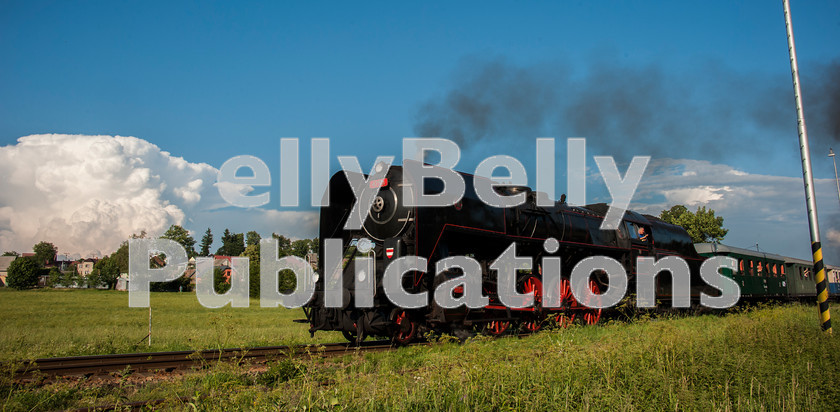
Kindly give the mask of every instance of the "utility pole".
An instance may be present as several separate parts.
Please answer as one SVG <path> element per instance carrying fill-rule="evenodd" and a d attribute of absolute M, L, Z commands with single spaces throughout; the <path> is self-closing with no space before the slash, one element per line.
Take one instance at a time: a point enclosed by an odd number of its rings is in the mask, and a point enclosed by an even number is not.
<path fill-rule="evenodd" d="M 808 215 L 816 285 L 817 299 L 819 307 L 820 321 L 822 329 L 831 333 L 831 326 L 828 300 L 828 283 L 826 278 L 821 247 L 813 179 L 810 156 L 809 146 L 801 96 L 800 84 L 790 9 L 789 0 L 783 0 L 784 11 L 786 26 L 795 101 L 798 124 L 798 131 L 807 209 Z"/>
<path fill-rule="evenodd" d="M 827 156 L 831 157 L 833 162 L 835 174 L 835 178 L 838 191 L 838 195 L 840 198 L 840 178 L 838 178 L 838 174 L 836 165 L 835 154 L 832 148 L 830 148 L 829 155 Z"/>

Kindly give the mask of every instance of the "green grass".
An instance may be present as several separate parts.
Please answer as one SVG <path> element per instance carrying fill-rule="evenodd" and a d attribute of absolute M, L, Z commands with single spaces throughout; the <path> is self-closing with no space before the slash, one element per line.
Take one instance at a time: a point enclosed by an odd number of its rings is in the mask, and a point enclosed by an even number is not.
<path fill-rule="evenodd" d="M 379 410 L 383 411 L 466 410 L 536 410 L 697 411 L 838 410 L 840 403 L 840 340 L 819 330 L 816 308 L 812 305 L 787 305 L 756 309 L 728 315 L 638 321 L 544 332 L 528 338 L 476 339 L 461 345 L 449 343 L 404 348 L 394 352 L 347 356 L 339 359 L 283 360 L 263 372 L 227 365 L 218 365 L 204 371 L 169 381 L 147 384 L 123 382 L 104 388 L 83 383 L 66 382 L 40 387 L 0 386 L 0 399 L 6 399 L 2 409 L 17 410 L 82 407 L 135 400 L 166 398 L 173 400 L 166 406 L 181 410 Z M 193 397 L 189 402 L 177 401 L 178 396 Z"/>
<path fill-rule="evenodd" d="M 258 300 L 252 299 L 250 308 L 237 308 L 207 309 L 199 304 L 194 293 L 151 293 L 153 343 L 150 348 L 143 339 L 148 334 L 148 308 L 128 308 L 128 296 L 126 292 L 91 290 L 34 290 L 18 291 L 0 288 L 0 361 L 17 360 L 31 358 L 147 351 L 214 349 L 224 347 L 277 345 L 342 341 L 341 334 L 334 332 L 319 332 L 314 339 L 310 338 L 307 324 L 293 323 L 291 320 L 305 318 L 301 309 L 261 308 Z"/>

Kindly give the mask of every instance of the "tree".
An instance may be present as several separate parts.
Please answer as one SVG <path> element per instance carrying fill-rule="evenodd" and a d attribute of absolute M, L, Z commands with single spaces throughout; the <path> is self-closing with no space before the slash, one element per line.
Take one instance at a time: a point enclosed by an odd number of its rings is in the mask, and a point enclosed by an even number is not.
<path fill-rule="evenodd" d="M 304 258 L 310 251 L 310 239 L 301 239 L 293 242 L 291 246 L 292 254 L 299 257 Z"/>
<path fill-rule="evenodd" d="M 40 272 L 40 266 L 35 259 L 29 258 L 18 258 L 11 262 L 8 268 L 8 275 L 6 281 L 9 287 L 17 289 L 25 289 L 37 286 Z"/>
<path fill-rule="evenodd" d="M 54 261 L 57 253 L 57 248 L 51 243 L 42 241 L 33 246 L 33 250 L 35 254 L 35 259 L 39 266 L 43 267 L 45 265 L 50 263 Z"/>
<path fill-rule="evenodd" d="M 292 255 L 305 258 L 306 253 L 312 251 L 311 240 L 305 239 L 294 241 L 282 235 L 276 233 L 272 233 L 272 237 L 278 240 L 278 257 L 292 256 Z M 278 275 L 278 290 L 283 293 L 289 293 L 296 288 L 296 278 L 294 272 L 290 270 L 281 270 Z M 259 296 L 259 290 L 253 287 L 254 282 L 252 279 L 251 296 L 255 297 Z M 251 272 L 254 273 L 253 265 Z"/>
<path fill-rule="evenodd" d="M 254 298 L 260 298 L 260 244 L 256 244 L 247 246 L 242 255 L 249 258 L 249 295 Z"/>
<path fill-rule="evenodd" d="M 723 228 L 724 217 L 716 217 L 714 209 L 708 209 L 704 206 L 698 208 L 696 213 L 692 213 L 684 205 L 675 205 L 671 209 L 662 211 L 659 217 L 664 221 L 683 227 L 688 233 L 694 243 L 712 242 L 716 243 L 720 243 L 728 232 L 728 230 Z"/>
<path fill-rule="evenodd" d="M 282 257 L 292 255 L 292 241 L 284 236 L 276 234 L 277 233 L 272 233 L 272 237 L 278 240 L 278 257 Z"/>
<path fill-rule="evenodd" d="M 20 255 L 18 252 L 14 251 L 7 251 L 3 253 L 2 256 L 12 256 L 19 257 Z"/>
<path fill-rule="evenodd" d="M 254 245 L 258 245 L 261 239 L 261 236 L 255 231 L 249 231 L 246 235 L 246 245 L 249 246 Z"/>
<path fill-rule="evenodd" d="M 62 280 L 64 275 L 58 268 L 52 267 L 49 271 L 46 285 L 50 287 L 54 287 L 59 284 Z"/>
<path fill-rule="evenodd" d="M 243 233 L 237 233 L 232 236 L 231 241 L 230 252 L 230 256 L 240 256 L 244 252 L 245 248 L 245 239 Z"/>
<path fill-rule="evenodd" d="M 59 286 L 70 287 L 74 285 L 78 282 L 82 283 L 81 282 L 82 280 L 78 274 L 76 264 L 72 264 L 67 271 L 61 273 L 61 275 L 53 282 L 54 286 Z"/>
<path fill-rule="evenodd" d="M 229 242 L 232 235 L 230 231 L 226 228 L 222 236 L 222 245 L 217 251 L 214 255 L 229 256 L 228 252 L 227 254 L 228 248 L 228 243 L 225 241 Z"/>
<path fill-rule="evenodd" d="M 318 254 L 319 253 L 320 245 L 320 240 L 318 237 L 314 237 L 316 238 L 311 239 L 311 243 L 310 248 L 312 253 Z"/>
<path fill-rule="evenodd" d="M 194 249 L 195 241 L 186 229 L 178 225 L 171 225 L 167 231 L 159 238 L 164 239 L 174 240 L 183 246 L 187 252 L 188 257 L 193 257 L 197 255 Z"/>
<path fill-rule="evenodd" d="M 216 255 L 227 256 L 239 256 L 245 251 L 244 234 L 240 233 L 236 234 L 231 232 L 226 228 L 222 238 L 222 246 L 217 250 Z"/>
<path fill-rule="evenodd" d="M 94 270 L 88 277 L 88 284 L 93 287 L 105 286 L 109 289 L 114 289 L 120 276 L 120 268 L 113 255 L 98 261 L 94 266 Z"/>
<path fill-rule="evenodd" d="M 213 236 L 210 228 L 208 228 L 201 240 L 200 247 L 199 256 L 205 257 L 210 255 L 210 248 L 213 242 Z"/>
<path fill-rule="evenodd" d="M 150 282 L 150 291 L 157 292 L 170 292 L 191 291 L 191 283 L 190 279 L 183 275 L 172 281 L 166 282 Z"/>
<path fill-rule="evenodd" d="M 116 264 L 119 274 L 128 273 L 129 255 L 129 249 L 128 242 L 124 241 L 121 245 L 119 249 L 110 256 L 110 259 Z"/>

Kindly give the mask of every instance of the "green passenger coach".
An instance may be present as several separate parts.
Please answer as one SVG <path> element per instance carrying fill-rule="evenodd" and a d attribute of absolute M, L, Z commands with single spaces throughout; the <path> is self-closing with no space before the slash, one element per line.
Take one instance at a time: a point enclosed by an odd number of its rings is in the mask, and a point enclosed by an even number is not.
<path fill-rule="evenodd" d="M 747 299 L 772 297 L 796 299 L 802 297 L 814 297 L 816 292 L 814 277 L 812 273 L 813 263 L 809 261 L 746 249 L 711 243 L 699 243 L 694 245 L 698 253 L 703 257 L 722 256 L 728 256 L 737 260 L 737 267 L 735 271 L 724 269 L 722 273 L 736 281 L 741 288 L 742 297 Z"/>

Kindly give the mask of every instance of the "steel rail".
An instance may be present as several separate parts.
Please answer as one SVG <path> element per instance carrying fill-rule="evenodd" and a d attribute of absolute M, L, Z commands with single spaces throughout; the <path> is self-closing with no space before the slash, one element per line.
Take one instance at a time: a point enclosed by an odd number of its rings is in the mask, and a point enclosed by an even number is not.
<path fill-rule="evenodd" d="M 133 371 L 163 370 L 170 371 L 187 367 L 200 367 L 213 362 L 224 361 L 240 362 L 247 361 L 260 361 L 290 357 L 313 356 L 323 357 L 336 356 L 361 352 L 371 352 L 389 350 L 395 347 L 390 341 L 369 341 L 358 346 L 348 343 L 340 343 L 244 348 L 233 348 L 217 350 L 185 351 L 135 353 L 46 358 L 36 359 L 27 361 L 17 369 L 16 378 L 33 378 L 40 375 L 51 376 L 82 376 L 123 371 L 127 369 Z"/>

